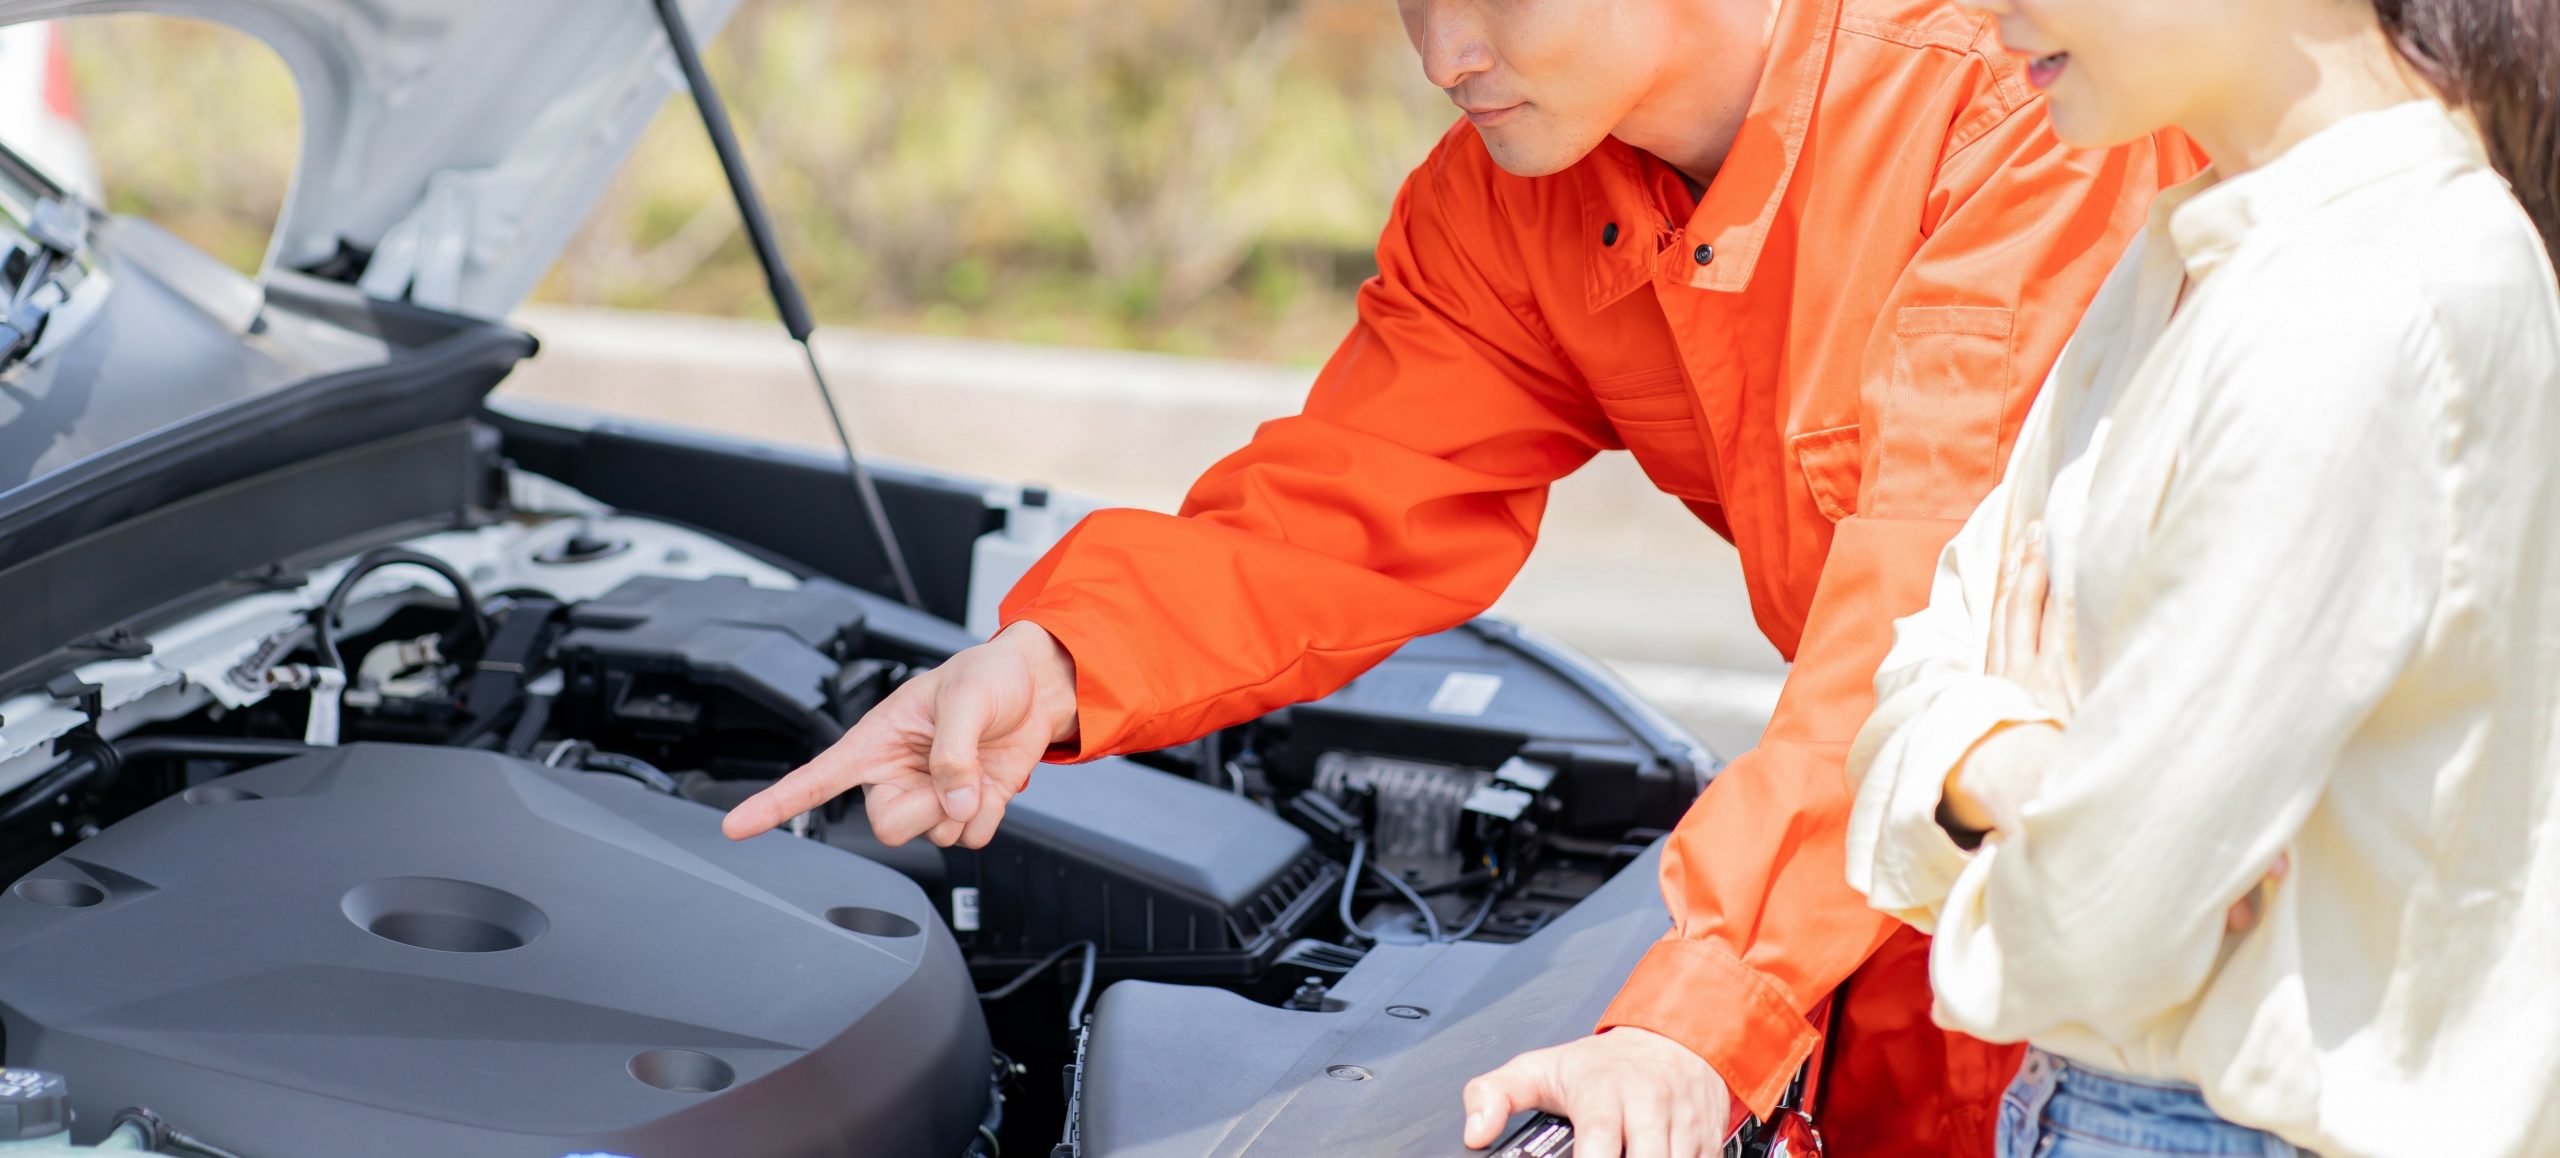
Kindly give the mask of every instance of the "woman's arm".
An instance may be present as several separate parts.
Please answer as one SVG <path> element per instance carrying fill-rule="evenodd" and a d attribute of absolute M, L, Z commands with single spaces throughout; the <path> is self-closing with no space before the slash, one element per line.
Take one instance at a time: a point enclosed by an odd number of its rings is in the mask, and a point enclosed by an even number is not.
<path fill-rule="evenodd" d="M 2418 296 L 2329 263 L 2296 261 L 2278 284 L 2261 272 L 2249 295 L 2197 320 L 2196 346 L 2181 353 L 2208 391 L 2131 573 L 2116 577 L 2117 603 L 2085 624 L 2102 659 L 2030 801 L 1961 867 L 1938 907 L 1932 969 L 1942 1022 L 1980 1037 L 2014 1041 L 2070 1022 L 2116 1037 L 2196 993 L 2217 960 L 2228 908 L 2270 870 L 2322 792 L 2338 755 L 2405 670 L 2429 626 L 2444 577 L 2449 515 L 2442 463 L 2457 433 L 2431 315 Z M 1927 730 L 1940 712 L 1924 707 L 1896 731 Z M 1900 802 L 1886 826 L 1906 832 Z M 2125 532 L 2093 525 L 2089 538 Z"/>
<path fill-rule="evenodd" d="M 1937 908 L 1970 857 L 1937 823 L 1942 785 L 1979 743 L 2005 727 L 2056 719 L 2023 688 L 1986 670 L 2013 493 L 2021 462 L 2031 460 L 2048 431 L 2047 402 L 2040 400 L 2029 417 L 2005 477 L 1941 553 L 1928 607 L 1895 623 L 1895 642 L 1877 676 L 1877 707 L 1857 736 L 1847 767 L 1855 799 L 1848 832 L 1848 879 L 1873 907 L 1929 932 Z"/>

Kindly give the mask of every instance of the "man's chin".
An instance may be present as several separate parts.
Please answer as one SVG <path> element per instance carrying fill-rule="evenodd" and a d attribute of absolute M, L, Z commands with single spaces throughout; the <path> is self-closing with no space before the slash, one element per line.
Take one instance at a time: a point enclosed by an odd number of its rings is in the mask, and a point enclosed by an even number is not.
<path fill-rule="evenodd" d="M 1567 141 L 1550 132 L 1531 131 L 1524 127 L 1506 125 L 1492 128 L 1479 127 L 1478 131 L 1496 165 L 1512 175 L 1523 177 L 1541 177 L 1560 172 L 1579 162 L 1597 146 L 1598 141 Z"/>

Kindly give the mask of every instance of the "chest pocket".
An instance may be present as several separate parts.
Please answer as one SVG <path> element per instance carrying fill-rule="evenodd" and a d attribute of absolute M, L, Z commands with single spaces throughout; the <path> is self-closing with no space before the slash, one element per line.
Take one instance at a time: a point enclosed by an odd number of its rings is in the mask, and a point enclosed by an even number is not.
<path fill-rule="evenodd" d="M 1590 389 L 1613 430 L 1656 486 L 1665 492 L 1686 499 L 1712 502 L 1717 500 L 1713 460 L 1687 378 L 1680 365 L 1674 365 L 1590 380 Z"/>
<path fill-rule="evenodd" d="M 2015 379 L 2011 311 L 1997 307 L 1904 307 L 1897 314 L 1891 377 L 1882 400 L 1878 478 L 1870 481 L 1866 497 L 1868 513 L 1882 516 L 1963 519 L 1991 488 L 2001 467 L 2008 436 L 2024 407 L 2009 395 Z"/>
<path fill-rule="evenodd" d="M 1836 523 L 1857 511 L 1862 470 L 1860 429 L 1856 423 L 1795 436 L 1789 443 L 1812 504 L 1828 519 Z"/>

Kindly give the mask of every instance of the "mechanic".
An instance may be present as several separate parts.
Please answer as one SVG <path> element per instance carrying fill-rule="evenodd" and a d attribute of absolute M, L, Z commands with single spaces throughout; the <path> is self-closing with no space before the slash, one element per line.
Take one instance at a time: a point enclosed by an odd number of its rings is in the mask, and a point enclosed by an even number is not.
<path fill-rule="evenodd" d="M 859 784 L 879 837 L 982 845 L 1038 760 L 1072 761 L 1170 746 L 1336 689 L 1413 637 L 1454 626 L 1489 607 L 1531 552 L 1549 484 L 1607 449 L 1630 449 L 1653 481 L 1739 549 L 1758 626 L 1795 666 L 1759 748 L 1730 764 L 1667 840 L 1660 880 L 1675 928 L 1642 959 L 1593 1036 L 1518 1058 L 1467 1087 L 1467 1144 L 1489 1145 L 1508 1116 L 1534 1106 L 1568 1115 L 1588 1156 L 1713 1153 L 1733 1099 L 1765 1115 L 1830 1033 L 1820 1124 L 1837 1155 L 1989 1155 L 1998 1100 L 2020 1052 L 1942 1033 L 1930 1023 L 1925 938 L 1867 907 L 1844 882 L 1845 760 L 1895 619 L 1924 606 L 1937 553 L 1992 484 L 2038 386 L 2157 191 L 2198 168 L 2184 139 L 2164 135 L 2105 153 L 2060 146 L 2022 61 L 2002 52 L 1990 23 L 1936 0 L 1402 0 L 1402 14 L 1427 76 L 1465 112 L 1397 197 L 1352 331 L 1319 376 L 1301 414 L 1272 421 L 1198 482 L 1177 515 L 1112 509 L 1083 521 L 1012 592 L 999 636 L 904 686 L 822 757 L 734 811 L 726 830 L 751 836 Z"/>

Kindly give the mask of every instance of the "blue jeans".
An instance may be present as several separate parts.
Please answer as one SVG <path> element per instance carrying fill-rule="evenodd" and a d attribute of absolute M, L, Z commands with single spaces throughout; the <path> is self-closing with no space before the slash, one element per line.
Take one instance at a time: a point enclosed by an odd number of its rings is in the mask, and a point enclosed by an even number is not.
<path fill-rule="evenodd" d="M 2310 1154 L 2271 1134 L 2230 1123 L 2209 1110 L 2195 1087 L 2177 1082 L 2127 1077 L 2087 1067 L 2032 1048 L 2018 1075 L 2004 1095 L 1998 1127 L 1998 1158 L 2136 1158 L 2161 1155 L 2249 1156 L 2253 1158 L 2313 1158 Z"/>

